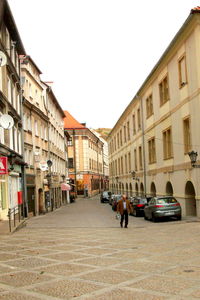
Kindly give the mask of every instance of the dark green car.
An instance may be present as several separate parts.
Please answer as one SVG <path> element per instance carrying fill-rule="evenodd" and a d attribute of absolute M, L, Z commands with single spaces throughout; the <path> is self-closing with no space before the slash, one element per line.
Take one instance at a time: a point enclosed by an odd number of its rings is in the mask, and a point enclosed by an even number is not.
<path fill-rule="evenodd" d="M 155 222 L 159 219 L 168 217 L 169 218 L 174 217 L 180 221 L 182 216 L 180 203 L 172 196 L 163 196 L 161 197 L 153 197 L 145 207 L 144 210 L 144 218 L 147 220 L 151 220 Z"/>

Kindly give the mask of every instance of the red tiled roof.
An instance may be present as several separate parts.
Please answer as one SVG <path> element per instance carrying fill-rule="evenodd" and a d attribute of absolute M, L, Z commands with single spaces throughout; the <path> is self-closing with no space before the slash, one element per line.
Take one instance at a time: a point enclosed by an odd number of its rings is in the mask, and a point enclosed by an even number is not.
<path fill-rule="evenodd" d="M 68 128 L 66 129 L 73 128 L 71 129 L 75 128 L 73 129 L 85 128 L 85 126 L 84 126 L 75 119 L 68 111 L 64 111 L 64 113 L 66 117 L 64 119 L 64 128 Z"/>
<path fill-rule="evenodd" d="M 192 9 L 191 10 L 191 14 L 198 13 L 200 13 L 200 6 L 198 6 Z"/>

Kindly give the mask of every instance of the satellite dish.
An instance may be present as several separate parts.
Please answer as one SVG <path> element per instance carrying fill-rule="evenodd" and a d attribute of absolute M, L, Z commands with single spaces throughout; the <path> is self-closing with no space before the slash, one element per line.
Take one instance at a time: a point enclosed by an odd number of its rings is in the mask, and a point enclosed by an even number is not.
<path fill-rule="evenodd" d="M 14 120 L 13 119 L 10 115 L 6 114 L 4 114 L 0 116 L 0 126 L 4 128 L 5 129 L 10 129 L 12 128 L 14 124 Z"/>
<path fill-rule="evenodd" d="M 46 163 L 40 163 L 39 166 L 41 171 L 47 171 L 48 169 L 48 167 Z"/>
<path fill-rule="evenodd" d="M 0 67 L 4 66 L 5 64 L 6 66 L 7 60 L 7 56 L 3 53 L 5 52 L 0 51 Z"/>

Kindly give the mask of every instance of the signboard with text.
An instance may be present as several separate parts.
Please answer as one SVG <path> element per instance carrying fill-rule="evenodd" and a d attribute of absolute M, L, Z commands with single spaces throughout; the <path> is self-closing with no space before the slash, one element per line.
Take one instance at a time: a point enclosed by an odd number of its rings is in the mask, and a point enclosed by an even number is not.
<path fill-rule="evenodd" d="M 4 175 L 8 173 L 8 162 L 7 157 L 0 157 L 0 175 Z"/>

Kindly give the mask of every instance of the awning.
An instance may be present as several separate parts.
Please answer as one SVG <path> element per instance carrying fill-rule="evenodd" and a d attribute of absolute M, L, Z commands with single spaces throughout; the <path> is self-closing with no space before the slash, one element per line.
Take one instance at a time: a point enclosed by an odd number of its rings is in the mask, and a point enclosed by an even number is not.
<path fill-rule="evenodd" d="M 62 183 L 61 186 L 61 190 L 64 191 L 70 191 L 71 190 L 71 186 L 70 185 L 66 183 Z"/>

